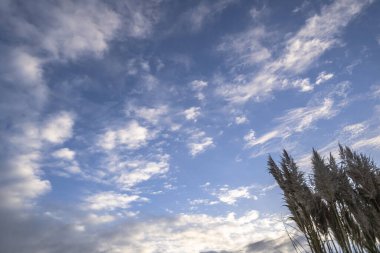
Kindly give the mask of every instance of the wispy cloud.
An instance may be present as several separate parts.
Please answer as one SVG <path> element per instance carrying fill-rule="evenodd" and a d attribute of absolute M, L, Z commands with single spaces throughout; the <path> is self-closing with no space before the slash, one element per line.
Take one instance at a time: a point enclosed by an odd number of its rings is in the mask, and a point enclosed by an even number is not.
<path fill-rule="evenodd" d="M 111 150 L 119 146 L 124 147 L 128 149 L 137 149 L 147 144 L 147 141 L 153 137 L 151 132 L 146 128 L 142 126 L 136 121 L 132 120 L 124 127 L 116 129 L 112 129 L 108 130 L 103 134 L 99 137 L 98 145 L 102 148 L 106 150 Z"/>
<path fill-rule="evenodd" d="M 121 187 L 125 189 L 130 189 L 138 184 L 148 180 L 156 176 L 163 175 L 169 171 L 169 155 L 160 155 L 156 156 L 156 160 L 134 160 L 123 163 L 123 167 L 121 171 L 117 171 L 117 173 L 114 179 L 117 184 Z"/>
<path fill-rule="evenodd" d="M 133 116 L 133 117 L 142 119 L 152 124 L 157 124 L 161 121 L 162 121 L 163 117 L 167 115 L 168 111 L 168 107 L 164 105 L 162 105 L 155 107 L 144 107 L 146 106 L 139 107 L 131 105 L 130 104 L 127 108 L 126 113 L 129 117 Z"/>
<path fill-rule="evenodd" d="M 300 87 L 301 91 L 307 91 L 312 89 L 310 82 L 303 80 L 297 86 L 297 80 L 296 76 L 307 69 L 325 52 L 332 47 L 337 44 L 339 36 L 345 26 L 363 10 L 371 1 L 343 0 L 339 0 L 322 8 L 320 15 L 314 15 L 307 20 L 304 26 L 299 29 L 297 33 L 286 41 L 285 47 L 279 57 L 267 62 L 253 77 L 245 76 L 243 84 L 226 85 L 218 89 L 217 93 L 234 103 L 243 103 L 252 98 L 260 99 L 270 94 L 275 90 L 279 90 Z"/>
<path fill-rule="evenodd" d="M 195 80 L 191 82 L 190 81 L 190 86 L 192 90 L 196 92 L 196 98 L 200 100 L 204 100 L 205 98 L 205 93 L 204 95 L 203 90 L 208 86 L 208 82 L 201 80 Z"/>
<path fill-rule="evenodd" d="M 180 25 L 187 28 L 193 32 L 197 32 L 201 30 L 203 26 L 214 19 L 218 15 L 228 6 L 237 1 L 234 0 L 224 0 L 216 2 L 211 2 L 205 1 L 200 3 L 184 13 L 180 19 L 182 21 Z"/>
<path fill-rule="evenodd" d="M 194 131 L 192 131 L 191 134 L 190 138 L 187 144 L 188 147 L 192 156 L 195 156 L 214 146 L 213 139 L 210 137 L 206 136 L 206 133 L 202 131 L 196 130 Z"/>
<path fill-rule="evenodd" d="M 73 150 L 66 148 L 62 148 L 53 152 L 52 155 L 53 157 L 62 159 L 71 161 L 74 160 L 75 156 L 75 152 Z"/>
<path fill-rule="evenodd" d="M 197 119 L 201 114 L 200 107 L 191 107 L 183 111 L 183 113 L 185 117 L 187 120 L 191 120 L 196 121 Z"/>
<path fill-rule="evenodd" d="M 269 37 L 269 32 L 267 32 L 264 26 L 259 26 L 251 29 L 238 34 L 228 36 L 224 38 L 222 42 L 218 45 L 217 50 L 227 55 L 227 59 L 229 63 L 233 68 L 240 67 L 246 65 L 251 65 L 265 62 L 271 59 L 272 55 L 271 51 L 264 45 L 263 41 Z"/>
<path fill-rule="evenodd" d="M 245 115 L 240 115 L 242 116 L 236 116 L 235 119 L 235 124 L 239 125 L 248 123 L 249 120 L 248 119 Z"/>
<path fill-rule="evenodd" d="M 103 211 L 101 210 L 109 211 L 113 211 L 117 209 L 125 209 L 129 208 L 132 202 L 144 200 L 140 197 L 136 195 L 130 195 L 117 193 L 110 191 L 106 192 L 102 192 L 91 195 L 87 197 L 84 201 L 85 202 L 84 207 L 86 209 L 98 211 Z"/>
<path fill-rule="evenodd" d="M 236 188 L 230 188 L 227 186 L 223 186 L 225 187 L 221 187 L 215 195 L 221 202 L 231 205 L 235 204 L 238 200 L 243 199 L 252 199 L 256 200 L 257 198 L 258 197 L 250 193 L 250 187 L 246 187 L 244 186 Z"/>
<path fill-rule="evenodd" d="M 108 47 L 108 43 L 113 37 L 120 24 L 120 19 L 118 14 L 112 10 L 106 5 L 98 1 L 91 3 L 67 1 L 58 5 L 52 5 L 45 1 L 43 2 L 47 5 L 31 5 L 27 3 L 16 3 L 8 4 L 6 8 L 2 8 L 3 12 L 2 14 L 7 16 L 8 25 L 13 29 L 14 35 L 27 42 L 26 44 L 31 44 L 48 52 L 53 59 L 75 59 L 82 54 L 90 53 L 100 57 Z M 12 14 L 15 9 L 20 10 L 18 5 L 22 5 L 26 12 L 19 15 L 15 18 Z M 37 13 L 38 18 L 32 20 L 27 18 L 27 11 Z"/>
<path fill-rule="evenodd" d="M 288 138 L 297 133 L 302 133 L 314 126 L 319 121 L 323 119 L 329 119 L 337 115 L 339 112 L 347 103 L 345 99 L 349 87 L 348 83 L 343 82 L 335 86 L 331 91 L 327 93 L 323 99 L 318 96 L 310 101 L 305 107 L 301 107 L 288 110 L 285 114 L 277 118 L 276 121 L 279 122 L 273 129 L 259 137 L 256 136 L 256 132 L 254 130 L 250 130 L 244 137 L 247 147 L 254 147 L 260 145 L 265 145 L 275 139 L 283 140 Z M 260 155 L 264 152 L 259 152 L 255 155 Z M 269 151 L 266 147 L 264 153 Z"/>
<path fill-rule="evenodd" d="M 316 79 L 316 84 L 318 85 L 323 83 L 329 80 L 334 77 L 334 74 L 333 73 L 329 73 L 324 71 L 320 73 Z"/>

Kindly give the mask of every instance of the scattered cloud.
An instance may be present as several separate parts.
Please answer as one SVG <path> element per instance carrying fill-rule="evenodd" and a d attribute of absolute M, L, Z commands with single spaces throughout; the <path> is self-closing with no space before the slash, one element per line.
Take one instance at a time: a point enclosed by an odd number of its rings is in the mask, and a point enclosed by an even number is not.
<path fill-rule="evenodd" d="M 144 199 L 136 195 L 130 195 L 118 193 L 111 191 L 107 191 L 109 192 L 102 192 L 91 195 L 85 198 L 84 203 L 85 201 L 84 207 L 85 209 L 97 211 L 103 211 L 101 210 L 109 211 L 113 211 L 119 209 L 127 209 L 129 208 L 131 203 L 136 201 L 140 201 Z"/>
<path fill-rule="evenodd" d="M 255 147 L 260 150 L 254 152 L 253 157 L 269 153 L 272 149 L 278 150 L 279 146 L 279 142 L 273 141 L 276 139 L 283 141 L 292 137 L 296 134 L 300 134 L 309 129 L 315 126 L 316 122 L 325 119 L 330 119 L 338 114 L 348 103 L 346 99 L 349 86 L 348 83 L 344 82 L 334 86 L 331 90 L 324 94 L 320 93 L 315 95 L 306 106 L 288 110 L 285 114 L 275 119 L 278 123 L 276 126 L 266 133 L 258 137 L 256 136 L 256 132 L 251 129 L 243 138 L 246 143 L 246 147 Z"/>
<path fill-rule="evenodd" d="M 262 63 L 268 60 L 273 56 L 270 50 L 264 46 L 262 41 L 269 36 L 264 26 L 259 26 L 238 34 L 231 35 L 224 38 L 222 42 L 218 45 L 217 50 L 226 54 L 228 58 L 227 59 L 230 64 L 235 67 L 238 66 L 250 65 Z M 229 57 L 230 53 L 233 53 L 231 57 Z"/>
<path fill-rule="evenodd" d="M 0 173 L 1 176 L 0 193 L 1 200 L 0 207 L 13 208 L 21 208 L 33 205 L 35 199 L 41 195 L 47 192 L 51 189 L 51 185 L 49 181 L 42 178 L 41 175 L 40 164 L 42 143 L 40 138 L 38 126 L 36 124 L 28 123 L 24 123 L 18 131 L 16 135 L 10 136 L 2 140 L 6 142 L 8 147 L 12 147 L 14 149 L 4 149 L 1 156 L 0 163 L 2 168 L 4 168 Z"/>
<path fill-rule="evenodd" d="M 352 148 L 356 149 L 360 149 L 365 147 L 367 148 L 372 147 L 370 148 L 375 148 L 379 149 L 380 147 L 380 135 L 372 137 L 361 137 L 363 138 L 356 140 L 352 145 L 351 143 Z"/>
<path fill-rule="evenodd" d="M 248 118 L 244 115 L 240 115 L 242 116 L 236 116 L 235 119 L 235 124 L 239 125 L 248 123 Z"/>
<path fill-rule="evenodd" d="M 211 21 L 218 15 L 227 7 L 235 2 L 234 0 L 224 0 L 216 2 L 201 2 L 188 11 L 185 12 L 182 16 L 182 25 L 183 25 L 193 32 L 197 32 L 201 30 L 206 23 Z"/>
<path fill-rule="evenodd" d="M 41 135 L 42 139 L 47 141 L 51 143 L 58 144 L 65 142 L 68 139 L 72 137 L 72 130 L 74 123 L 74 115 L 71 113 L 63 111 L 56 114 L 50 117 L 44 124 L 41 130 Z"/>
<path fill-rule="evenodd" d="M 309 78 L 304 78 L 306 79 L 298 79 L 293 82 L 293 84 L 294 86 L 299 88 L 301 92 L 305 92 L 312 91 L 314 88 L 312 84 L 310 82 Z"/>
<path fill-rule="evenodd" d="M 17 37 L 22 41 L 26 41 L 26 45 L 39 48 L 49 53 L 48 60 L 60 59 L 58 60 L 76 59 L 83 54 L 90 53 L 100 57 L 108 48 L 108 43 L 114 36 L 120 24 L 120 19 L 119 15 L 106 5 L 99 1 L 87 2 L 82 2 L 66 1 L 58 5 L 54 5 L 44 0 L 44 4 L 32 5 L 28 3 L 13 3 L 2 9 L 2 15 L 6 16 L 7 25 L 12 29 L 13 35 Z M 28 13 L 36 13 L 36 18 L 32 19 L 28 18 Z M 18 15 L 13 15 L 16 10 Z"/>
<path fill-rule="evenodd" d="M 137 149 L 147 144 L 148 140 L 153 137 L 151 132 L 146 128 L 140 125 L 136 120 L 132 120 L 124 127 L 113 130 L 112 129 L 108 130 L 103 134 L 99 137 L 98 145 L 105 150 L 111 150 L 119 146 L 125 147 L 125 148 L 133 150 L 133 149 Z"/>
<path fill-rule="evenodd" d="M 20 123 L 7 138 L 3 140 L 12 148 L 5 151 L 1 167 L 7 168 L 0 173 L 3 180 L 1 187 L 2 206 L 12 208 L 22 208 L 33 205 L 35 199 L 41 195 L 47 192 L 51 189 L 51 185 L 49 181 L 42 178 L 43 174 L 41 170 L 42 150 L 48 142 L 51 145 L 60 144 L 72 137 L 72 128 L 74 124 L 74 115 L 65 111 L 62 111 L 48 117 L 46 121 L 39 123 L 32 121 L 28 121 Z"/>
<path fill-rule="evenodd" d="M 58 162 L 54 163 L 53 167 L 63 169 L 59 171 L 55 171 L 53 172 L 60 176 L 69 177 L 71 173 L 72 174 L 78 174 L 82 172 L 80 168 L 78 163 L 75 158 L 76 153 L 72 150 L 67 148 L 62 148 L 57 150 L 52 153 L 52 156 L 58 160 Z"/>
<path fill-rule="evenodd" d="M 355 123 L 357 124 L 345 125 L 347 126 L 343 127 L 343 131 L 355 136 L 362 133 L 367 128 L 366 124 L 362 123 Z"/>
<path fill-rule="evenodd" d="M 362 11 L 362 9 L 372 1 L 340 0 L 322 8 L 321 14 L 315 14 L 307 20 L 305 25 L 298 30 L 295 34 L 286 41 L 284 50 L 276 59 L 269 61 L 261 67 L 259 71 L 252 76 L 244 76 L 244 80 L 243 84 L 240 83 L 222 86 L 217 91 L 217 93 L 233 103 L 244 103 L 253 97 L 257 100 L 269 95 L 275 90 L 281 90 L 295 87 L 292 80 L 294 76 L 303 72 L 311 66 L 322 54 L 335 45 L 337 45 L 339 35 L 345 26 Z M 298 87 L 303 91 L 311 90 L 311 86 L 309 82 L 302 80 Z"/>
<path fill-rule="evenodd" d="M 203 92 L 204 88 L 206 88 L 208 86 L 208 82 L 201 80 L 195 80 L 190 83 L 190 88 L 196 92 L 196 98 L 199 100 L 204 100 L 205 98 L 205 96 Z"/>
<path fill-rule="evenodd" d="M 132 105 L 128 106 L 126 112 L 128 116 L 133 116 L 146 121 L 152 124 L 158 124 L 162 119 L 162 118 L 168 114 L 168 106 L 163 105 L 155 107 L 147 107 L 141 106 L 143 107 L 131 106 Z"/>
<path fill-rule="evenodd" d="M 57 8 L 50 9 L 51 12 L 49 16 L 52 20 L 50 21 L 55 25 L 51 27 L 45 32 L 39 31 L 40 35 L 41 45 L 52 53 L 56 58 L 71 59 L 75 59 L 82 54 L 88 52 L 93 53 L 97 56 L 101 56 L 108 48 L 108 43 L 113 37 L 120 24 L 120 18 L 118 14 L 101 2 L 95 1 L 95 3 L 89 4 L 83 2 L 79 3 L 75 3 L 67 0 L 64 4 L 56 6 Z"/>
<path fill-rule="evenodd" d="M 258 145 L 263 144 L 274 138 L 279 137 L 281 133 L 277 130 L 274 130 L 267 133 L 258 138 L 256 138 L 255 133 L 255 131 L 251 129 L 244 137 L 244 139 L 246 142 L 248 147 L 252 147 Z"/>
<path fill-rule="evenodd" d="M 93 224 L 95 225 L 107 223 L 115 221 L 115 216 L 107 214 L 105 215 L 99 215 L 92 213 L 87 216 L 86 221 L 87 224 Z"/>
<path fill-rule="evenodd" d="M 190 151 L 191 156 L 195 156 L 214 146 L 213 139 L 210 137 L 206 136 L 206 133 L 202 131 L 196 130 L 191 133 L 191 136 L 189 141 L 187 145 Z"/>
<path fill-rule="evenodd" d="M 334 77 L 334 74 L 332 73 L 328 73 L 324 71 L 320 73 L 316 79 L 316 84 L 319 85 L 329 80 Z"/>
<path fill-rule="evenodd" d="M 371 85 L 371 90 L 372 96 L 377 98 L 380 97 L 380 85 L 373 85 L 372 87 Z"/>
<path fill-rule="evenodd" d="M 200 108 L 201 107 L 191 107 L 187 109 L 186 108 L 183 113 L 185 117 L 187 120 L 191 120 L 196 121 L 199 116 L 201 115 Z"/>
<path fill-rule="evenodd" d="M 169 171 L 169 155 L 158 155 L 155 161 L 145 160 L 137 160 L 127 161 L 124 166 L 126 167 L 116 175 L 115 181 L 121 188 L 129 189 L 140 183 L 141 183 L 150 179 L 153 177 L 163 175 Z"/>
<path fill-rule="evenodd" d="M 61 148 L 63 149 L 59 149 L 53 152 L 52 155 L 53 157 L 62 159 L 67 160 L 74 160 L 75 156 L 75 152 L 73 150 L 66 148 Z"/>
<path fill-rule="evenodd" d="M 202 90 L 208 86 L 208 83 L 206 81 L 200 80 L 195 80 L 190 83 L 192 89 L 195 90 Z"/>
<path fill-rule="evenodd" d="M 221 177 L 213 177 L 210 170 L 203 170 L 202 181 L 210 180 L 195 192 L 191 187 L 200 183 L 190 179 L 180 166 L 215 146 L 215 136 L 223 137 L 222 145 L 235 145 L 243 130 L 245 146 L 256 155 L 279 148 L 287 141 L 300 144 L 307 139 L 297 139 L 311 128 L 322 127 L 328 129 L 329 143 L 320 150 L 327 152 L 340 141 L 356 149 L 380 152 L 379 111 L 370 119 L 356 118 L 333 120 L 328 124 L 316 124 L 323 120 L 331 120 L 348 104 L 355 100 L 363 102 L 357 110 L 373 107 L 380 95 L 379 85 L 373 85 L 370 92 L 347 98 L 349 83 L 330 84 L 331 80 L 346 78 L 347 73 L 341 70 L 352 58 L 349 38 L 343 43 L 340 38 L 345 28 L 372 0 L 338 0 L 323 4 L 316 14 L 310 14 L 304 24 L 300 24 L 301 15 L 287 13 L 295 18 L 278 30 L 277 20 L 266 19 L 272 10 L 238 4 L 224 13 L 226 8 L 238 2 L 233 0 L 203 1 L 195 5 L 179 3 L 172 5 L 165 1 L 63 1 L 57 4 L 47 0 L 37 2 L 0 0 L 0 31 L 6 40 L 0 42 L 0 129 L 0 252 L 201 252 L 205 253 L 270 252 L 293 252 L 279 216 L 260 213 L 256 210 L 247 211 L 246 201 L 254 201 L 278 185 L 222 186 Z M 225 99 L 234 103 L 243 103 L 252 99 L 260 101 L 278 91 L 292 89 L 305 93 L 270 101 L 261 108 L 225 103 Z M 236 166 L 244 166 L 246 150 L 235 154 L 222 152 L 230 149 L 215 149 L 215 153 L 240 162 Z M 208 30 L 204 29 L 219 17 L 223 17 L 242 16 L 241 23 L 225 25 L 228 20 L 221 20 Z M 192 213 L 183 213 L 180 197 L 185 194 Z M 345 46 L 344 50 L 331 51 L 324 62 L 316 61 L 334 46 Z M 348 66 L 348 71 L 359 63 L 365 67 L 370 56 Z M 354 92 L 364 89 L 353 78 Z M 252 114 L 256 124 L 253 129 L 247 125 Z M 216 211 L 218 215 L 198 212 L 202 209 Z M 190 157 L 177 153 L 187 147 Z M 76 81 L 91 76 L 85 85 Z M 223 211 L 230 208 L 238 210 L 239 214 Z M 213 49 L 215 54 L 204 54 L 203 50 Z M 377 84 L 373 78 L 362 85 Z M 219 166 L 224 176 L 228 166 Z M 221 37 L 219 43 L 215 42 L 213 34 Z M 215 90 L 223 99 L 209 92 Z M 244 31 L 236 31 L 240 27 L 249 27 Z M 200 165 L 204 159 L 192 160 Z M 58 196 L 66 186 L 64 197 Z M 185 89 L 178 88 L 181 83 L 186 85 Z M 307 72 L 315 64 L 318 68 Z M 77 196 L 78 190 L 86 195 Z M 305 10 L 302 6 L 295 12 Z"/>
<path fill-rule="evenodd" d="M 140 39 L 144 39 L 149 38 L 155 34 L 155 25 L 162 19 L 162 15 L 166 12 L 161 8 L 162 2 L 160 1 L 143 1 L 134 0 L 130 1 L 119 1 L 115 3 L 117 9 L 120 13 L 120 17 L 124 32 L 129 37 Z"/>
<path fill-rule="evenodd" d="M 368 5 L 372 1 L 340 0 L 322 8 L 320 16 L 317 14 L 309 18 L 304 26 L 291 38 L 287 41 L 287 45 L 283 56 L 274 64 L 296 73 L 300 73 L 308 67 L 321 55 L 328 49 L 335 45 L 338 41 L 338 36 L 342 29 L 354 18 L 361 12 L 364 7 Z"/>
<path fill-rule="evenodd" d="M 225 187 L 220 188 L 218 192 L 214 195 L 222 202 L 230 205 L 234 205 L 238 200 L 243 199 L 251 199 L 256 200 L 257 196 L 251 194 L 250 191 L 250 187 L 244 187 L 244 186 L 232 189 L 227 186 L 223 186 Z"/>
<path fill-rule="evenodd" d="M 204 205 L 215 205 L 221 202 L 218 201 L 214 201 L 216 200 L 213 201 L 208 199 L 192 199 L 194 200 L 189 200 L 189 204 L 193 206 Z"/>

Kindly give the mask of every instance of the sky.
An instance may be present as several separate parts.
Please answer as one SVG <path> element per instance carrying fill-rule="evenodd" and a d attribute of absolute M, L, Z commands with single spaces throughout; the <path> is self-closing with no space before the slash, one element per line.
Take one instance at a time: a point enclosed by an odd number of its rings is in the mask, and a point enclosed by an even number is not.
<path fill-rule="evenodd" d="M 375 0 L 245 0 L 194 1 L 154 0 L 89 0 L 41 1 L 0 0 L 0 252 L 32 252 L 183 253 L 294 252 L 285 230 L 287 213 L 279 187 L 268 173 L 266 162 L 269 154 L 278 162 L 282 149 L 289 151 L 307 176 L 310 172 L 310 155 L 313 147 L 324 155 L 337 154 L 338 142 L 370 155 L 376 162 L 380 160 L 380 2 Z"/>

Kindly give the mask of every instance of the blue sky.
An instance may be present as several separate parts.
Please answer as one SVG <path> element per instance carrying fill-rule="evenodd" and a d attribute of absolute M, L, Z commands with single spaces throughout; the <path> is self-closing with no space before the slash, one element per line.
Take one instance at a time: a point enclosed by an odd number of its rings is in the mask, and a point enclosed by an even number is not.
<path fill-rule="evenodd" d="M 293 252 L 281 221 L 287 214 L 280 191 L 267 171 L 266 160 L 269 153 L 277 159 L 282 149 L 287 149 L 305 172 L 309 172 L 309 156 L 313 146 L 323 154 L 336 153 L 339 142 L 380 160 L 380 68 L 380 2 L 371 0 L 265 1 L 222 0 L 218 1 L 183 1 L 163 0 L 141 1 L 86 1 L 22 1 L 0 0 L 0 149 L 0 221 L 0 251 L 7 252 Z"/>

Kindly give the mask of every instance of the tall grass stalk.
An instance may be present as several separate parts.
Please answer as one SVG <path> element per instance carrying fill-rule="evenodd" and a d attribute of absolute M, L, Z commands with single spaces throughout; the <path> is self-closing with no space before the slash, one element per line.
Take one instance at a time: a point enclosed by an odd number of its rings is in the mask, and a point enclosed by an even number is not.
<path fill-rule="evenodd" d="M 331 154 L 327 159 L 322 157 L 315 149 L 311 158 L 313 175 L 309 180 L 305 179 L 304 173 L 300 170 L 291 156 L 284 149 L 279 166 L 269 155 L 268 164 L 268 169 L 284 193 L 284 200 L 291 214 L 291 218 L 305 237 L 312 253 L 328 253 L 332 252 L 355 253 L 380 253 L 380 170 L 371 158 L 353 151 L 348 147 L 339 146 L 339 154 L 340 160 L 336 161 Z"/>

